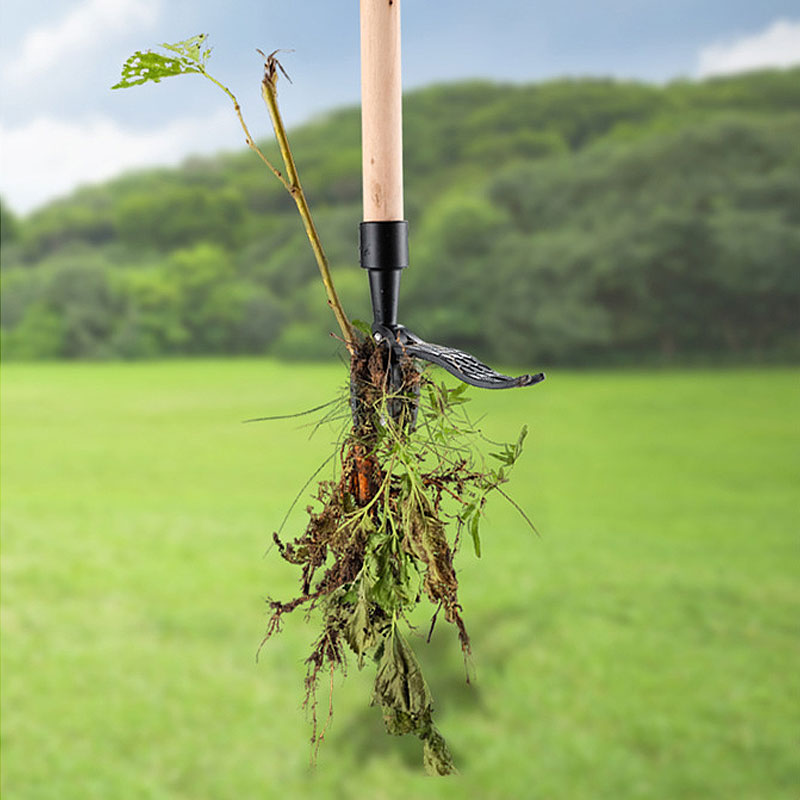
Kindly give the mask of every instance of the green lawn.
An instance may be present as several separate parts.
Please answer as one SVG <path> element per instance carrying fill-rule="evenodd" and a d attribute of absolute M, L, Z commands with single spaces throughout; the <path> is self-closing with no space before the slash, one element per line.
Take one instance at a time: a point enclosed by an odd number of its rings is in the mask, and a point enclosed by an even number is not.
<path fill-rule="evenodd" d="M 711 800 L 796 798 L 800 789 L 797 742 L 800 721 L 798 515 L 800 372 L 789 370 L 674 371 L 581 373 L 552 371 L 546 383 L 529 390 L 472 393 L 474 411 L 488 411 L 483 428 L 495 438 L 512 438 L 524 422 L 532 431 L 509 491 L 527 508 L 543 535 L 537 539 L 498 497 L 483 528 L 483 557 L 465 547 L 459 557 L 465 619 L 472 635 L 477 684 L 467 688 L 455 633 L 440 624 L 431 646 L 414 640 L 437 700 L 439 726 L 450 742 L 462 774 L 453 780 L 423 777 L 418 742 L 384 736 L 379 711 L 368 706 L 371 670 L 336 681 L 334 721 L 315 771 L 309 770 L 309 728 L 300 709 L 305 654 L 313 631 L 298 617 L 254 659 L 266 620 L 265 595 L 288 595 L 294 572 L 266 547 L 293 496 L 330 450 L 336 431 L 324 429 L 310 441 L 301 420 L 240 425 L 240 419 L 305 409 L 336 395 L 345 376 L 342 366 L 309 366 L 242 360 L 120 365 L 5 365 L 3 373 L 2 793 L 4 800 L 222 799 L 336 797 L 370 800 L 438 797 Z M 302 526 L 304 500 L 290 520 Z"/>

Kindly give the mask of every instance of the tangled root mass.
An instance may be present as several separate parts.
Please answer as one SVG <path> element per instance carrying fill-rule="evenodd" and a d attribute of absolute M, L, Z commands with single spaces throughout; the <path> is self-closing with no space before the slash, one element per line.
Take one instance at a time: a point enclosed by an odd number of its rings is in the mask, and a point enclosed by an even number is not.
<path fill-rule="evenodd" d="M 446 742 L 433 723 L 433 699 L 411 646 L 401 628 L 408 612 L 426 597 L 448 622 L 454 625 L 466 660 L 470 652 L 470 640 L 461 614 L 453 557 L 464 529 L 471 535 L 476 552 L 480 556 L 479 523 L 487 494 L 501 485 L 521 451 L 525 429 L 515 445 L 505 445 L 493 456 L 501 464 L 490 470 L 473 442 L 480 436 L 463 410 L 465 385 L 450 389 L 425 378 L 410 358 L 391 365 L 388 351 L 366 338 L 357 345 L 350 361 L 352 427 L 340 448 L 338 479 L 319 482 L 315 504 L 308 507 L 308 523 L 303 535 L 285 543 L 276 532 L 273 538 L 283 558 L 300 569 L 300 592 L 290 601 L 269 600 L 270 616 L 264 642 L 281 629 L 284 615 L 300 607 L 321 612 L 322 629 L 306 662 L 305 703 L 311 714 L 313 753 L 322 741 L 331 714 L 320 731 L 316 694 L 320 673 L 345 672 L 347 649 L 355 655 L 359 669 L 370 659 L 376 666 L 372 703 L 381 707 L 387 731 L 394 735 L 414 734 L 422 740 L 425 769 L 440 776 L 456 771 Z M 451 542 L 447 536 L 448 524 L 456 530 Z"/>

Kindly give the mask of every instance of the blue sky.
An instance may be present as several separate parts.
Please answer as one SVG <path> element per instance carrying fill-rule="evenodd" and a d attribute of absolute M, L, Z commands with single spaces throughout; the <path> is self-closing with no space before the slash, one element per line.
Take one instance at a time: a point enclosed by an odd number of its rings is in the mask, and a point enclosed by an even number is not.
<path fill-rule="evenodd" d="M 211 70 L 239 95 L 254 134 L 265 135 L 270 132 L 259 94 L 260 61 L 254 50 L 293 49 L 283 60 L 295 83 L 282 87 L 281 102 L 288 122 L 296 124 L 331 107 L 359 102 L 358 0 L 231 0 L 211 3 L 206 0 L 1 0 L 0 19 L 0 195 L 17 212 L 26 212 L 86 182 L 103 180 L 125 170 L 149 164 L 176 164 L 189 154 L 232 150 L 242 146 L 242 136 L 223 96 L 199 77 L 188 76 L 130 90 L 110 92 L 123 61 L 134 50 L 209 32 L 214 49 Z M 566 75 L 614 76 L 657 82 L 800 62 L 800 0 L 566 0 L 470 2 L 451 0 L 403 0 L 404 82 L 407 88 L 472 76 L 525 82 Z"/>

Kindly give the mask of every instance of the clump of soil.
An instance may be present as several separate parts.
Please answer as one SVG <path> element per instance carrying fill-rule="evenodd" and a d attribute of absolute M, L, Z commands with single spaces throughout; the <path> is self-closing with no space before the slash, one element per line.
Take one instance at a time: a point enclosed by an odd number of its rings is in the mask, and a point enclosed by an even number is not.
<path fill-rule="evenodd" d="M 348 649 L 354 654 L 360 669 L 369 659 L 377 667 L 371 703 L 381 706 L 387 731 L 395 735 L 414 734 L 422 740 L 425 770 L 442 776 L 456 772 L 447 744 L 433 723 L 433 699 L 413 650 L 401 630 L 408 612 L 426 597 L 445 620 L 455 626 L 465 658 L 470 654 L 470 641 L 461 613 L 453 558 L 463 527 L 468 529 L 480 556 L 478 525 L 486 495 L 507 479 L 504 470 L 513 464 L 521 449 L 524 430 L 518 442 L 493 455 L 507 466 L 487 471 L 480 455 L 466 441 L 478 434 L 463 411 L 465 385 L 451 390 L 426 378 L 409 357 L 395 363 L 388 351 L 365 336 L 354 349 L 351 361 L 351 407 L 353 426 L 340 447 L 338 479 L 319 482 L 304 534 L 285 543 L 276 532 L 273 537 L 282 557 L 299 568 L 299 594 L 289 601 L 269 600 L 270 616 L 264 642 L 280 630 L 285 615 L 303 606 L 307 616 L 318 608 L 323 627 L 306 662 L 305 703 L 311 714 L 314 753 L 324 737 L 333 707 L 320 729 L 316 693 L 320 673 L 334 675 L 335 670 L 346 671 Z M 456 528 L 452 541 L 447 537 L 447 520 Z"/>

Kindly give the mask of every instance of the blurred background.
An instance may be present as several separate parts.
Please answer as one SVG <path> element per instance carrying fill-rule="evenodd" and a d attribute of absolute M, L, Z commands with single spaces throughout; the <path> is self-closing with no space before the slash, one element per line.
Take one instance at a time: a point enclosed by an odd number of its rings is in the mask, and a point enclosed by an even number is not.
<path fill-rule="evenodd" d="M 491 10 L 410 1 L 404 10 L 407 95 L 405 104 L 406 188 L 414 266 L 404 278 L 403 318 L 411 328 L 496 361 L 571 364 L 797 360 L 800 287 L 800 128 L 800 22 L 781 3 L 731 4 L 494 4 Z M 198 75 L 111 93 L 122 63 L 132 50 L 211 31 L 212 72 L 239 93 L 251 125 L 277 159 L 260 95 L 257 47 L 294 49 L 282 57 L 295 84 L 282 83 L 281 94 L 302 174 L 346 307 L 356 318 L 369 316 L 366 291 L 354 254 L 360 211 L 360 146 L 357 3 L 317 3 L 308 21 L 290 3 L 168 4 L 152 0 L 86 0 L 29 6 L 10 3 L 3 9 L 2 236 L 2 348 L 5 359 L 132 359 L 184 354 L 253 354 L 312 359 L 331 356 L 330 322 L 314 262 L 290 198 L 243 144 L 228 98 Z"/>
<path fill-rule="evenodd" d="M 312 438 L 300 421 L 239 425 L 244 418 L 296 412 L 341 395 L 346 376 L 314 260 L 290 198 L 245 145 L 227 97 L 197 75 L 112 93 L 123 62 L 133 51 L 207 32 L 214 50 L 209 70 L 239 96 L 248 123 L 270 158 L 277 159 L 259 89 L 262 50 L 286 49 L 280 95 L 299 169 L 345 308 L 353 318 L 371 315 L 355 242 L 361 217 L 358 4 L 113 0 L 6 1 L 0 9 L 0 286 L 2 338 L 3 793 L 10 798 L 221 798 L 276 794 L 350 797 L 625 798 L 795 798 L 799 788 L 798 579 L 800 278 L 800 6 L 788 0 L 676 2 L 403 3 L 405 174 L 412 266 L 404 275 L 400 319 L 427 340 L 455 345 L 508 370 L 548 369 L 548 382 L 525 392 L 471 394 L 490 436 L 512 440 L 523 423 L 533 431 L 510 490 L 543 532 L 534 540 L 509 506 L 488 511 L 483 558 L 459 554 L 465 616 L 475 647 L 477 686 L 465 687 L 455 635 L 441 628 L 429 647 L 415 640 L 463 775 L 457 782 L 421 782 L 418 745 L 384 737 L 378 710 L 368 708 L 370 669 L 336 684 L 336 718 L 315 771 L 310 771 L 301 682 L 312 628 L 298 619 L 254 661 L 265 621 L 263 599 L 292 592 L 294 576 L 267 547 L 289 504 L 341 434 L 326 426 Z M 302 529 L 308 489 L 289 518 L 287 531 Z"/>

